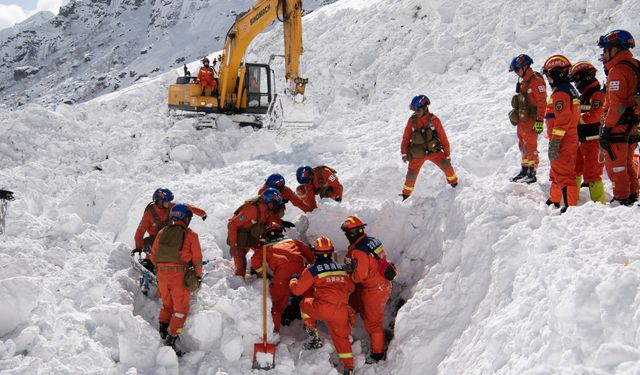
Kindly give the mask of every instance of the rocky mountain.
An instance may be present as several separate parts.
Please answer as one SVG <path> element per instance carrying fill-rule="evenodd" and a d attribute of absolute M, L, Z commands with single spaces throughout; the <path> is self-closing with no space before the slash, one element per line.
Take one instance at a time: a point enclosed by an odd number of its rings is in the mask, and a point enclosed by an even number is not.
<path fill-rule="evenodd" d="M 192 61 L 222 48 L 226 33 L 238 14 L 250 8 L 257 0 L 73 0 L 60 9 L 59 14 L 46 22 L 34 23 L 0 39 L 0 103 L 11 108 L 33 102 L 44 104 L 73 103 L 84 101 L 129 85 L 139 80 L 179 66 L 184 62 Z M 330 0 L 305 0 L 303 5 L 306 12 L 334 1 Z"/>

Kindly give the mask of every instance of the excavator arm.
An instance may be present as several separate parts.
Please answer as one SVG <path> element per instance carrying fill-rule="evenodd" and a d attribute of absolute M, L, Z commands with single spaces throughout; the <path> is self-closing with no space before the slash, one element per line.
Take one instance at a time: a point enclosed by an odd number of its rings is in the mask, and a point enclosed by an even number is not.
<path fill-rule="evenodd" d="M 290 91 L 293 95 L 303 94 L 307 80 L 299 76 L 300 57 L 303 52 L 302 39 L 302 0 L 259 0 L 250 10 L 240 15 L 227 33 L 224 47 L 220 60 L 219 86 L 220 103 L 222 108 L 238 108 L 243 94 L 237 88 L 244 87 L 245 68 L 242 63 L 246 50 L 254 38 L 277 19 L 283 22 L 286 78 L 288 82 Z"/>

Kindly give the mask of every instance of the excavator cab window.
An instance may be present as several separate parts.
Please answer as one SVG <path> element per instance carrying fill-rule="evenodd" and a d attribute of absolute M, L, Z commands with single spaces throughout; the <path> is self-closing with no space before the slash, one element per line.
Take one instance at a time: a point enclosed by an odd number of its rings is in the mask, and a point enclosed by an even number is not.
<path fill-rule="evenodd" d="M 270 77 L 271 71 L 269 65 L 263 64 L 246 64 L 246 77 L 245 77 L 247 97 L 247 112 L 254 113 L 266 113 L 270 104 L 272 96 L 271 80 Z"/>

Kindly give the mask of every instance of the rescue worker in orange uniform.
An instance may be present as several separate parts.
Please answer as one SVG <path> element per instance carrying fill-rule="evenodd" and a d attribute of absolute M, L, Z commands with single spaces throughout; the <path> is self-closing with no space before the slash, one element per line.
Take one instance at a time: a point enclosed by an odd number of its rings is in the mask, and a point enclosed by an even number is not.
<path fill-rule="evenodd" d="M 296 192 L 301 199 L 307 206 L 310 212 L 317 208 L 316 195 L 320 196 L 320 198 L 329 198 L 341 203 L 343 196 L 343 187 L 339 181 L 335 170 L 327 166 L 322 165 L 314 168 L 307 166 L 302 166 L 297 169 L 296 174 L 297 180 L 300 185 L 296 188 Z"/>
<path fill-rule="evenodd" d="M 429 112 L 430 99 L 424 95 L 417 95 L 411 100 L 410 109 L 415 112 L 409 119 L 404 130 L 401 146 L 402 161 L 409 164 L 403 189 L 401 195 L 403 202 L 413 193 L 416 181 L 424 162 L 429 160 L 444 172 L 448 183 L 453 187 L 457 186 L 458 180 L 450 160 L 450 146 L 446 134 L 439 118 L 435 115 Z"/>
<path fill-rule="evenodd" d="M 170 220 L 169 216 L 170 210 L 176 203 L 172 203 L 174 196 L 170 189 L 164 188 L 158 188 L 153 192 L 152 201 L 145 208 L 142 218 L 136 231 L 134 237 L 135 248 L 131 252 L 131 254 L 144 252 L 148 253 L 151 249 L 157 234 L 161 229 L 170 224 Z M 205 211 L 192 205 L 189 205 L 190 210 L 197 215 L 201 217 L 203 221 L 208 217 Z M 152 270 L 152 265 L 147 258 L 140 261 L 147 269 Z M 148 233 L 148 237 L 144 237 L 145 233 Z"/>
<path fill-rule="evenodd" d="M 290 295 L 289 282 L 292 274 L 300 274 L 304 269 L 306 263 L 313 263 L 315 258 L 308 245 L 298 240 L 288 238 L 283 235 L 284 229 L 282 225 L 274 222 L 267 225 L 262 236 L 261 247 L 254 254 L 251 259 L 251 265 L 253 270 L 258 274 L 262 274 L 263 251 L 266 251 L 266 262 L 269 270 L 271 270 L 271 280 L 269 286 L 269 290 L 272 302 L 271 314 L 273 319 L 275 332 L 279 332 L 281 327 L 282 314 L 287 307 Z"/>
<path fill-rule="evenodd" d="M 188 205 L 178 204 L 171 208 L 170 217 L 173 223 L 160 231 L 154 242 L 151 254 L 151 259 L 157 270 L 158 294 L 162 301 L 162 307 L 159 314 L 159 329 L 160 335 L 167 345 L 172 346 L 178 355 L 182 355 L 176 348 L 176 339 L 181 332 L 190 307 L 190 291 L 186 288 L 184 283 L 185 273 L 190 266 L 194 267 L 199 284 L 202 276 L 202 254 L 198 234 L 192 230 L 188 228 L 193 214 Z"/>
<path fill-rule="evenodd" d="M 217 83 L 215 79 L 215 70 L 210 65 L 209 59 L 206 57 L 202 59 L 203 66 L 199 70 L 196 83 L 199 83 L 201 91 L 201 95 L 205 96 L 207 87 L 210 87 L 211 96 L 217 96 Z"/>
<path fill-rule="evenodd" d="M 518 144 L 521 154 L 521 170 L 511 180 L 515 182 L 520 181 L 530 184 L 537 181 L 536 172 L 539 162 L 537 146 L 538 142 L 538 136 L 543 130 L 543 124 L 546 106 L 546 87 L 543 76 L 532 69 L 533 60 L 527 54 L 520 54 L 512 60 L 509 70 L 515 72 L 519 77 L 516 87 L 516 94 L 512 98 L 512 105 L 513 109 L 509 114 L 510 121 L 517 129 Z"/>
<path fill-rule="evenodd" d="M 581 118 L 577 129 L 579 141 L 576 162 L 577 185 L 589 188 L 592 201 L 606 203 L 604 185 L 601 178 L 603 172 L 604 164 L 598 161 L 600 121 L 604 112 L 604 94 L 601 90 L 601 86 L 596 77 L 597 70 L 591 63 L 582 61 L 575 64 L 570 68 L 569 79 L 574 82 L 580 94 Z M 579 181 L 582 175 L 583 182 Z"/>
<path fill-rule="evenodd" d="M 309 340 L 303 345 L 306 350 L 319 348 L 323 346 L 316 327 L 317 320 L 325 321 L 339 358 L 344 366 L 344 374 L 353 374 L 354 363 L 351 345 L 349 338 L 351 331 L 350 320 L 353 312 L 349 306 L 349 296 L 355 289 L 353 282 L 342 265 L 335 263 L 333 259 L 334 247 L 329 238 L 322 236 L 314 241 L 312 249 L 315 256 L 315 262 L 304 269 L 301 275 L 293 275 L 289 285 L 292 293 L 298 296 L 305 296 L 299 306 Z M 312 292 L 312 296 L 307 295 Z"/>
<path fill-rule="evenodd" d="M 392 288 L 391 283 L 378 269 L 378 258 L 386 258 L 382 243 L 378 239 L 368 236 L 364 231 L 365 224 L 357 216 L 350 216 L 342 223 L 341 227 L 350 244 L 345 259 L 345 265 L 356 285 L 355 291 L 350 298 L 350 304 L 356 312 L 360 314 L 364 322 L 365 328 L 371 338 L 371 351 L 367 357 L 366 363 L 376 363 L 384 358 L 384 330 L 383 323 L 385 306 L 388 300 Z"/>
<path fill-rule="evenodd" d="M 279 213 L 280 217 L 284 216 L 285 207 L 284 204 L 290 202 L 301 210 L 306 213 L 311 211 L 311 210 L 302 199 L 287 186 L 285 184 L 285 180 L 283 176 L 279 174 L 271 174 L 267 179 L 265 183 L 259 190 L 258 194 L 262 194 L 267 188 L 273 188 L 278 190 L 281 194 L 283 198 L 283 204 Z"/>
<path fill-rule="evenodd" d="M 560 206 L 560 202 L 564 199 L 564 206 L 560 212 L 566 211 L 567 207 L 577 205 L 579 192 L 576 183 L 576 174 L 575 167 L 578 144 L 578 135 L 577 128 L 580 118 L 580 101 L 578 92 L 571 84 L 569 80 L 570 61 L 563 55 L 553 55 L 546 60 L 543 67 L 543 73 L 547 78 L 552 89 L 549 105 L 545 115 L 547 130 L 547 135 L 549 139 L 548 152 L 550 163 L 550 179 L 552 183 L 550 191 L 550 196 L 546 203 L 550 205 Z"/>
<path fill-rule="evenodd" d="M 635 46 L 635 42 L 631 34 L 624 30 L 614 30 L 599 38 L 598 46 L 603 49 L 601 58 L 604 64 L 607 77 L 604 124 L 600 135 L 600 146 L 604 150 L 606 171 L 613 185 L 614 200 L 625 205 L 632 205 L 638 198 L 638 178 L 633 157 L 638 141 L 639 105 L 633 97 L 637 93 L 640 70 L 638 61 L 634 59 L 630 49 Z"/>
<path fill-rule="evenodd" d="M 233 258 L 235 267 L 235 275 L 244 277 L 246 273 L 246 253 L 252 249 L 256 250 L 261 237 L 267 224 L 272 222 L 281 223 L 281 218 L 276 214 L 283 201 L 282 196 L 278 190 L 271 188 L 267 188 L 262 194 L 247 201 L 235 211 L 233 215 L 228 222 L 228 232 L 227 243 L 230 247 L 230 254 Z"/>

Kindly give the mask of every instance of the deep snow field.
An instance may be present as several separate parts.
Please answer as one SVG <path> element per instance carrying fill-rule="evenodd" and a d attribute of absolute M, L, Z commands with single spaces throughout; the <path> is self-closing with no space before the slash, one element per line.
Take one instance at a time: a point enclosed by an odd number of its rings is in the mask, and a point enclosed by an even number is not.
<path fill-rule="evenodd" d="M 252 345 L 261 339 L 261 280 L 234 278 L 226 244 L 227 219 L 244 200 L 254 195 L 269 173 L 282 173 L 293 188 L 297 166 L 326 164 L 336 169 L 345 189 L 343 202 L 322 201 L 318 210 L 306 215 L 291 205 L 285 218 L 300 225 L 289 235 L 310 240 L 321 234 L 331 237 L 342 256 L 348 244 L 338 227 L 345 217 L 354 213 L 368 223 L 367 232 L 383 241 L 387 253 L 400 269 L 389 304 L 387 322 L 394 332 L 385 361 L 373 366 L 363 364 L 369 341 L 360 320 L 352 335 L 357 374 L 640 374 L 640 268 L 637 231 L 640 207 L 607 207 L 589 202 L 584 188 L 579 205 L 562 215 L 544 204 L 549 190 L 546 140 L 541 134 L 539 183 L 526 185 L 508 182 L 520 165 L 515 130 L 506 118 L 517 77 L 507 71 L 510 60 L 520 52 L 531 55 L 537 71 L 548 56 L 561 52 L 574 62 L 586 59 L 601 69 L 597 37 L 613 28 L 623 28 L 640 38 L 640 1 L 590 0 L 511 2 L 502 1 L 340 0 L 303 18 L 305 50 L 302 71 L 309 80 L 306 103 L 288 108 L 289 116 L 306 111 L 313 115 L 314 126 L 307 130 L 251 130 L 220 119 L 217 130 L 195 131 L 193 119 L 175 120 L 166 110 L 166 90 L 179 74 L 176 70 L 84 104 L 51 108 L 30 105 L 18 110 L 0 109 L 0 187 L 15 191 L 17 199 L 9 204 L 5 234 L 0 236 L 0 372 L 4 374 L 251 374 Z M 181 342 L 190 352 L 179 360 L 170 348 L 161 345 L 157 332 L 158 299 L 141 296 L 128 256 L 139 219 L 155 188 L 170 187 L 179 202 L 188 202 L 207 210 L 208 220 L 193 219 L 192 227 L 200 236 L 208 274 L 187 319 Z M 447 132 L 460 185 L 452 190 L 434 164 L 425 164 L 412 197 L 402 204 L 399 197 L 406 169 L 398 151 L 412 96 L 428 95 Z M 269 341 L 279 342 L 273 374 L 337 374 L 335 354 L 325 327 L 320 328 L 326 345 L 318 351 L 303 352 L 304 331 L 299 320 Z M 246 61 L 267 62 L 270 54 L 282 51 L 281 26 L 255 39 Z M 283 66 L 276 60 L 273 70 L 282 79 Z"/>

